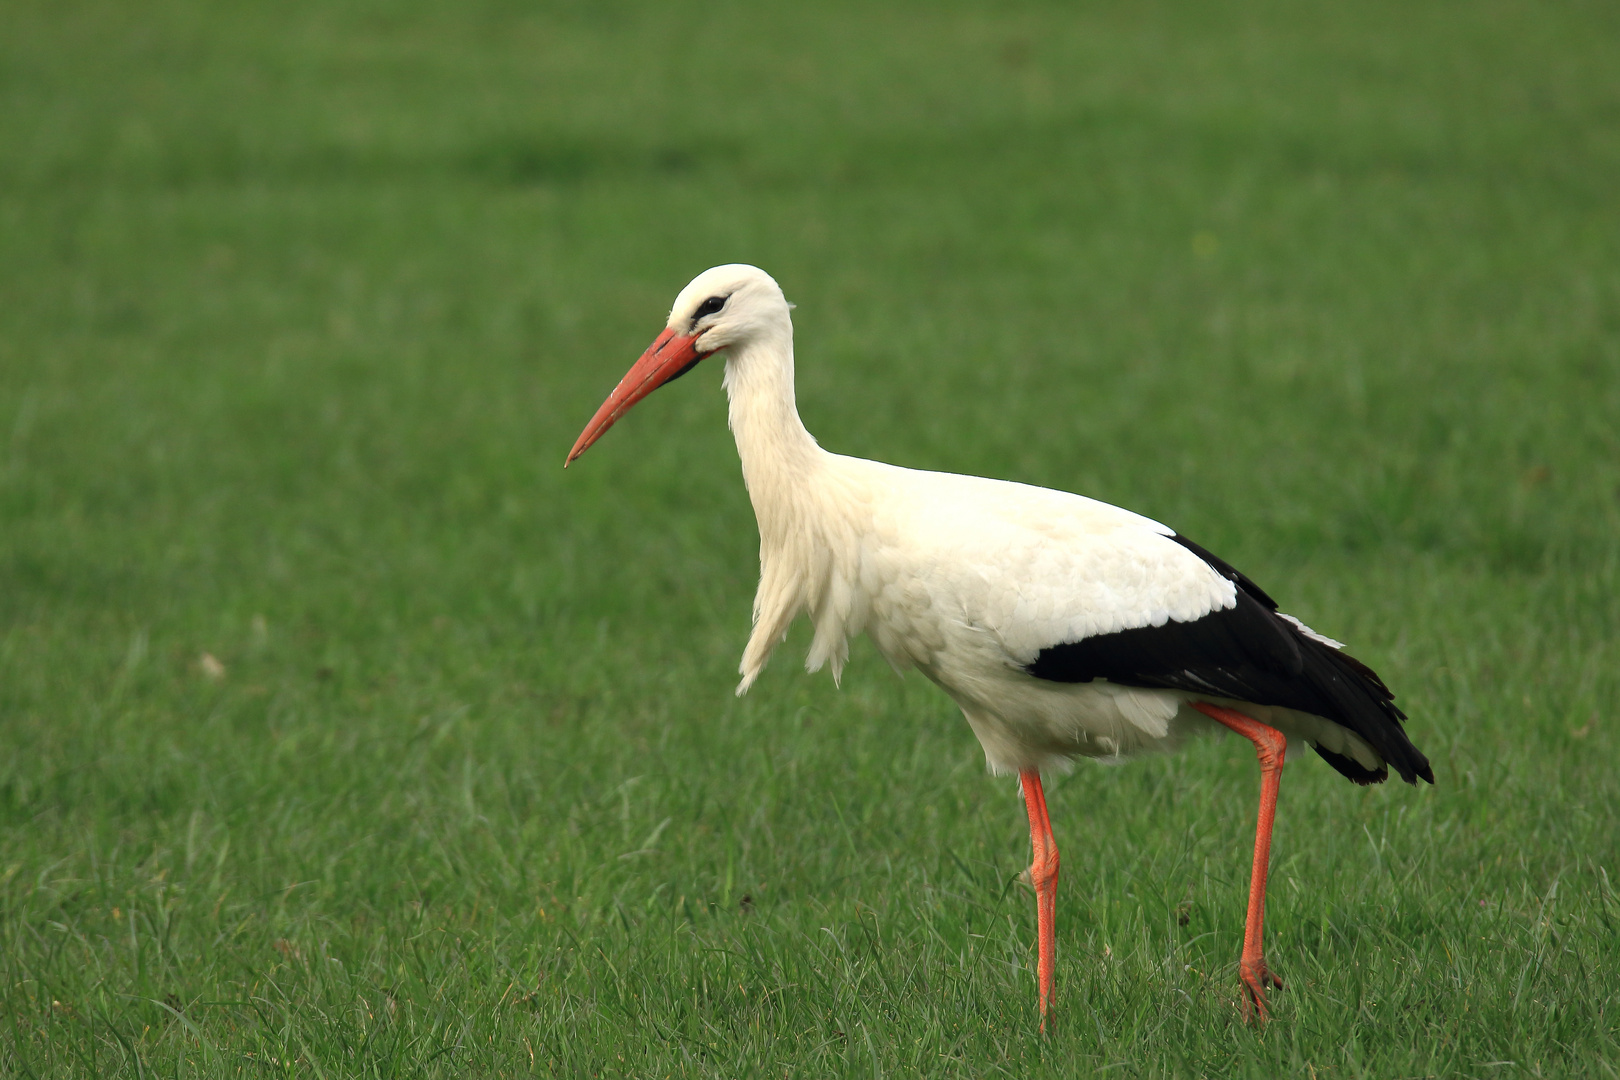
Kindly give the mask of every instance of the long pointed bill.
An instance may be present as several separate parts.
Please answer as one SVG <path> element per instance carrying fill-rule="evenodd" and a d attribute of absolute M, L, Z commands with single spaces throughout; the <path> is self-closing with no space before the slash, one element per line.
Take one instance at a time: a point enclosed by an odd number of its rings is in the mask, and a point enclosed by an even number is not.
<path fill-rule="evenodd" d="M 565 468 L 581 455 L 629 409 L 660 386 L 684 373 L 706 355 L 696 350 L 696 336 L 681 335 L 672 329 L 666 329 L 653 342 L 606 399 L 582 432 L 565 460 Z"/>

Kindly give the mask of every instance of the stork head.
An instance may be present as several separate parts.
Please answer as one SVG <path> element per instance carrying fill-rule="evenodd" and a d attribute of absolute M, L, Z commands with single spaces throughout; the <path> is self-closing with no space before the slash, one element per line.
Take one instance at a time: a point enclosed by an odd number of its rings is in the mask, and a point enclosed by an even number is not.
<path fill-rule="evenodd" d="M 789 306 L 776 282 L 766 272 L 744 263 L 713 267 L 694 278 L 677 296 L 664 329 L 614 389 L 584 429 L 565 460 L 565 467 L 587 450 L 623 414 L 658 387 L 681 376 L 714 352 L 747 343 L 760 335 L 790 329 Z"/>

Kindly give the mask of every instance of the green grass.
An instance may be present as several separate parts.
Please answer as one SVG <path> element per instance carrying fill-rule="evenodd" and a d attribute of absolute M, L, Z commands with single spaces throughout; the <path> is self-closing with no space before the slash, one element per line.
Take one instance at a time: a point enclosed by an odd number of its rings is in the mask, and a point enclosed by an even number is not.
<path fill-rule="evenodd" d="M 873 5 L 63 2 L 10 0 L 0 14 L 0 1062 L 6 1076 L 1612 1076 L 1620 1072 L 1620 24 L 1604 3 Z M 797 303 L 801 411 L 836 451 L 1077 489 L 1166 520 L 1245 569 L 1300 616 L 1352 645 L 1397 688 L 1438 785 L 1357 790 L 1307 754 L 1285 774 L 1269 904 L 1269 954 L 1289 984 L 1263 1032 L 1240 1022 L 1236 974 L 1257 781 L 1251 752 L 1234 739 L 1119 768 L 1084 767 L 1048 786 L 1063 861 L 1054 1031 L 1037 1037 L 1024 812 L 943 695 L 859 649 L 840 691 L 797 670 L 801 631 L 746 700 L 731 696 L 751 603 L 756 539 L 712 367 L 647 402 L 565 476 L 562 454 L 694 272 L 738 259 L 767 267 Z"/>

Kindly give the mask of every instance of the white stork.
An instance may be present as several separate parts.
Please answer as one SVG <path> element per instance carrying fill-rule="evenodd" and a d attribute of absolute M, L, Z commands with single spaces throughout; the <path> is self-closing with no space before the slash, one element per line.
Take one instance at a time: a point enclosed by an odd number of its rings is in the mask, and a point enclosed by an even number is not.
<path fill-rule="evenodd" d="M 1223 725 L 1255 743 L 1263 777 L 1241 973 L 1256 1015 L 1265 1020 L 1267 985 L 1282 986 L 1264 961 L 1261 926 L 1276 794 L 1288 739 L 1303 740 L 1340 773 L 1359 785 L 1382 782 L 1392 766 L 1406 782 L 1434 779 L 1429 763 L 1407 737 L 1391 693 L 1373 671 L 1278 607 L 1259 587 L 1219 558 L 1155 521 L 1079 495 L 972 476 L 916 471 L 826 452 L 805 429 L 796 410 L 791 306 L 772 277 L 750 265 L 724 265 L 700 273 L 676 298 L 665 328 L 598 410 L 567 455 L 566 468 L 640 399 L 723 350 L 730 419 L 760 534 L 761 575 L 737 693 L 747 692 L 795 617 L 807 611 L 815 629 L 806 668 L 841 673 L 850 637 L 864 630 L 896 669 L 917 668 L 959 704 L 994 773 L 1019 775 L 1030 821 L 1037 906 L 1039 1003 L 1043 1026 L 1052 996 L 1055 894 L 1059 863 L 1041 785 L 1042 770 L 1066 768 L 1075 756 L 1111 761 L 1177 746 L 1190 735 Z"/>

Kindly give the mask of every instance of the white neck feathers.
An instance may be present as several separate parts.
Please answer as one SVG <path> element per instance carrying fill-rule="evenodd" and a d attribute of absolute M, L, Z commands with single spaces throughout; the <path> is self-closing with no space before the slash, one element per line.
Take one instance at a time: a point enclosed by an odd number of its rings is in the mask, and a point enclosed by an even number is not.
<path fill-rule="evenodd" d="M 824 453 L 803 425 L 796 408 L 791 326 L 783 332 L 771 334 L 735 347 L 726 362 L 724 384 L 729 400 L 729 423 L 737 443 L 745 480 L 763 532 L 768 525 L 775 526 L 774 516 L 783 506 L 783 498 L 815 468 Z"/>
<path fill-rule="evenodd" d="M 832 594 L 849 592 L 834 583 L 849 581 L 848 563 L 858 561 L 858 542 L 847 516 L 829 465 L 838 459 L 822 450 L 804 426 L 796 410 L 791 325 L 785 319 L 783 327 L 733 347 L 726 363 L 724 384 L 729 397 L 729 417 L 761 536 L 761 578 L 754 605 L 754 629 L 742 659 L 739 695 L 751 685 L 798 613 L 808 607 L 816 618 L 817 632 L 808 663 L 813 670 L 830 661 L 837 676 L 847 652 L 848 601 L 828 603 Z"/>

